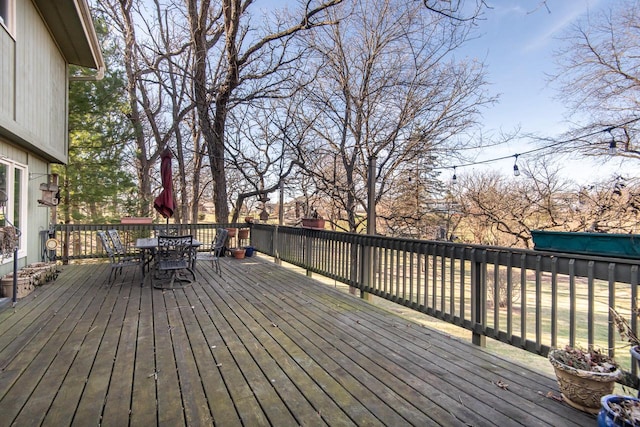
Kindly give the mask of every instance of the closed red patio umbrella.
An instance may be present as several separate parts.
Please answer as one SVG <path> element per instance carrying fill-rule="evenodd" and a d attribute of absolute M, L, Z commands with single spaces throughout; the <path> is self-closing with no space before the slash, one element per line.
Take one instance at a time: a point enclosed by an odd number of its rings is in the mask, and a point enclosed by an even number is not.
<path fill-rule="evenodd" d="M 165 149 L 161 154 L 161 169 L 160 167 L 162 186 L 162 190 L 158 197 L 154 200 L 154 207 L 163 217 L 167 218 L 167 223 L 169 218 L 173 215 L 174 209 L 174 204 L 172 186 L 172 170 L 171 163 L 172 155 L 170 149 Z"/>

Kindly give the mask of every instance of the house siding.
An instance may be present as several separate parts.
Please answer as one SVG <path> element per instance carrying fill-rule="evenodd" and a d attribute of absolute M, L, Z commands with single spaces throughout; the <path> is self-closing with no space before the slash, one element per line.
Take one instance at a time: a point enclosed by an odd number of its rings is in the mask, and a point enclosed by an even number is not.
<path fill-rule="evenodd" d="M 0 26 L 0 118 L 3 118 L 5 122 L 10 120 L 14 120 L 15 110 L 15 43 L 13 39 L 5 29 L 6 28 Z"/>
<path fill-rule="evenodd" d="M 64 163 L 67 159 L 67 64 L 32 2 L 27 0 L 17 0 L 16 13 L 15 40 L 4 29 L 0 29 L 1 60 L 0 91 L 2 98 L 0 102 L 0 131 L 6 137 L 10 137 L 14 143 L 49 157 L 51 161 Z"/>
<path fill-rule="evenodd" d="M 37 200 L 41 198 L 40 183 L 46 183 L 51 163 L 65 163 L 67 159 L 67 137 L 68 96 L 67 63 L 41 16 L 31 0 L 17 0 L 15 6 L 15 24 L 11 35 L 0 25 L 0 156 L 27 167 L 27 215 L 21 226 L 21 231 L 25 236 L 26 250 L 21 250 L 18 262 L 19 267 L 41 260 L 40 232 L 49 228 L 51 208 L 40 206 Z M 13 270 L 12 260 L 0 260 L 0 276 Z"/>

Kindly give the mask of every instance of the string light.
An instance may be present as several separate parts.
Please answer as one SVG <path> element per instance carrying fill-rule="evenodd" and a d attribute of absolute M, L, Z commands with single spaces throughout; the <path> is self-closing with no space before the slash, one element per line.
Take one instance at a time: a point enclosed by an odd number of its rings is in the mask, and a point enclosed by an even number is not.
<path fill-rule="evenodd" d="M 610 128 L 606 130 L 608 130 L 611 136 L 611 140 L 609 144 L 608 153 L 609 155 L 613 156 L 617 154 L 617 147 L 615 139 L 612 132 L 613 128 Z"/>
<path fill-rule="evenodd" d="M 455 167 L 454 165 L 453 170 L 452 183 L 457 183 L 456 169 L 456 165 Z"/>
<path fill-rule="evenodd" d="M 532 149 L 518 154 L 519 155 L 527 155 L 533 153 L 550 149 L 557 146 L 577 141 L 606 132 L 610 132 L 614 129 L 619 128 L 623 128 L 630 124 L 640 121 L 640 117 L 637 117 L 626 122 L 603 129 L 591 132 L 580 136 L 565 140 L 555 142 L 545 146 Z M 505 160 L 515 156 L 516 155 L 506 155 L 504 156 L 498 157 L 485 160 L 467 163 L 457 166 L 464 167 L 493 163 L 497 161 Z M 609 147 L 610 151 L 612 148 L 617 150 L 617 145 L 615 140 L 613 137 Z M 439 170 L 452 168 L 450 166 L 444 166 L 440 167 L 435 167 L 431 170 Z M 514 169 L 514 175 L 515 173 L 515 167 Z"/>
<path fill-rule="evenodd" d="M 520 175 L 520 172 L 517 163 L 518 158 L 518 154 L 515 154 L 515 159 L 513 169 L 514 176 L 516 176 L 516 177 Z"/>

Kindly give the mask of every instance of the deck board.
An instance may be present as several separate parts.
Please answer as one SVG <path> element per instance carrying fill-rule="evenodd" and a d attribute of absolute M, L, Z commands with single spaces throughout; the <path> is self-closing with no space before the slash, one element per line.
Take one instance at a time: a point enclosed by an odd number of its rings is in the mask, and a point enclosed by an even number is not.
<path fill-rule="evenodd" d="M 141 297 L 139 307 L 137 346 L 135 351 L 134 372 L 131 407 L 138 410 L 131 412 L 131 426 L 152 426 L 157 424 L 156 397 L 156 371 L 154 331 L 154 308 L 151 288 L 141 288 Z"/>
<path fill-rule="evenodd" d="M 0 410 L 3 425 L 99 425 L 220 426 L 264 425 L 285 426 L 308 425 L 351 426 L 355 425 L 542 426 L 594 424 L 595 418 L 545 396 L 548 391 L 558 394 L 555 379 L 432 329 L 427 328 L 264 259 L 254 257 L 241 260 L 223 258 L 223 278 L 214 273 L 209 263 L 198 264 L 198 281 L 183 289 L 163 290 L 139 286 L 139 272 L 131 269 L 108 284 L 109 269 L 106 264 L 64 266 L 56 282 L 41 287 L 12 307 L 0 308 Z M 509 386 L 506 390 L 497 385 L 499 381 Z"/>

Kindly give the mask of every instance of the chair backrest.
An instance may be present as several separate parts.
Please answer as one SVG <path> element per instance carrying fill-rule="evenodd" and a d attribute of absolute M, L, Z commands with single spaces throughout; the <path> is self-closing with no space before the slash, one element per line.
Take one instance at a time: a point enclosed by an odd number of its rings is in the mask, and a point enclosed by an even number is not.
<path fill-rule="evenodd" d="M 107 230 L 107 233 L 112 242 L 114 250 L 115 250 L 116 254 L 120 255 L 124 255 L 125 253 L 125 249 L 121 239 L 120 238 L 119 233 L 118 231 L 114 229 L 109 229 L 111 230 Z"/>
<path fill-rule="evenodd" d="M 211 246 L 211 250 L 216 256 L 221 254 L 217 253 L 222 250 L 226 242 L 228 234 L 227 230 L 223 228 L 218 228 L 215 238 L 212 242 Z"/>
<path fill-rule="evenodd" d="M 158 248 L 155 256 L 158 261 L 190 261 L 193 255 L 193 238 L 191 235 L 183 236 L 172 236 L 160 235 L 158 238 Z"/>
<path fill-rule="evenodd" d="M 154 225 L 154 232 L 156 236 L 156 237 L 163 236 L 178 236 L 180 233 L 180 228 L 177 226 L 160 225 L 156 225 L 155 227 Z"/>
<path fill-rule="evenodd" d="M 110 239 L 104 231 L 97 231 L 98 236 L 101 241 L 103 248 L 112 261 L 115 257 L 115 252 Z"/>

